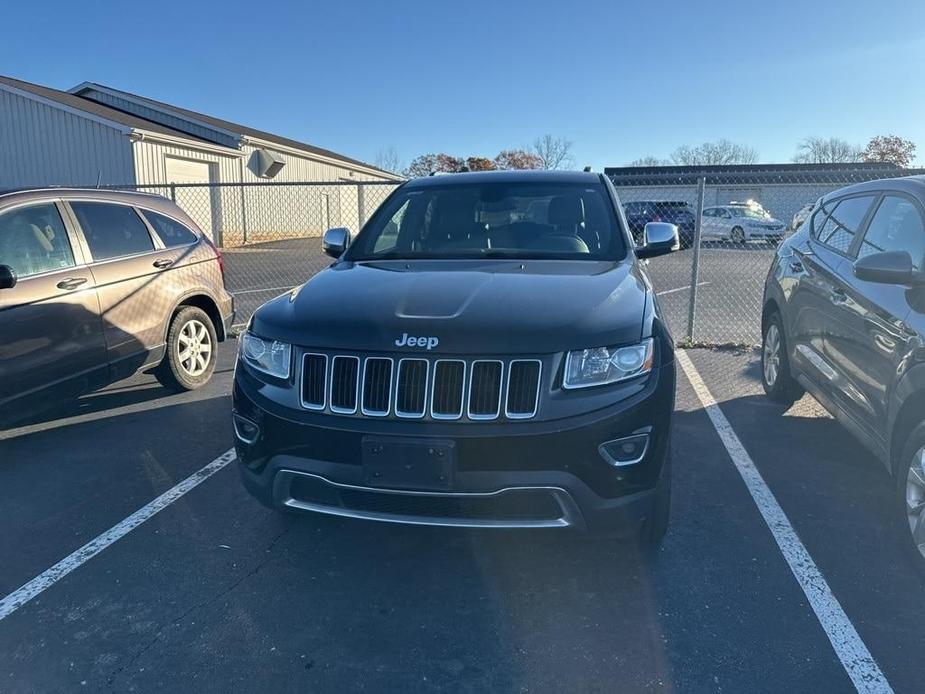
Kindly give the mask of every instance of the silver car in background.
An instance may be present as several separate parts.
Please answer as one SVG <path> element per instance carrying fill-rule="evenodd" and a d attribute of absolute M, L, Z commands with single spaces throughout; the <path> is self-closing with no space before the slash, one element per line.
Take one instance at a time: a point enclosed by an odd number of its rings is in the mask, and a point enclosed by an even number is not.
<path fill-rule="evenodd" d="M 701 237 L 706 240 L 720 240 L 740 244 L 753 240 L 758 240 L 777 243 L 784 237 L 786 226 L 783 222 L 752 206 L 740 204 L 708 207 L 703 210 Z"/>

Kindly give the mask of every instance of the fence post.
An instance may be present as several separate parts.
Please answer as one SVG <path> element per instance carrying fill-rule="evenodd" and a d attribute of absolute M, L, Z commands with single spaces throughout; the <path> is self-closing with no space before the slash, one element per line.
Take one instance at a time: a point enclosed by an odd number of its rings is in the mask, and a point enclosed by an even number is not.
<path fill-rule="evenodd" d="M 170 197 L 173 202 L 176 202 L 176 187 L 174 184 L 170 184 L 169 188 L 170 192 Z"/>
<path fill-rule="evenodd" d="M 358 227 L 356 231 L 359 231 L 363 226 L 365 222 L 365 187 L 361 184 L 357 184 L 357 195 L 358 217 Z"/>
<path fill-rule="evenodd" d="M 693 245 L 693 256 L 691 277 L 687 337 L 690 342 L 694 341 L 696 314 L 696 308 L 699 278 L 699 266 L 701 246 L 702 220 L 705 198 L 706 176 L 698 179 L 697 203 Z"/>
<path fill-rule="evenodd" d="M 243 237 L 242 244 L 246 245 L 248 241 L 248 230 L 246 210 L 246 203 L 245 186 L 241 185 L 240 188 L 240 192 L 242 223 L 242 233 Z"/>

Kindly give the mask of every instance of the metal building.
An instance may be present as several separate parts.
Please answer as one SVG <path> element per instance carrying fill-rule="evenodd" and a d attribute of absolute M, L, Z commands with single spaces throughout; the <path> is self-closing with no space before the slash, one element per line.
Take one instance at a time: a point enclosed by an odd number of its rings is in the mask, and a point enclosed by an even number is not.
<path fill-rule="evenodd" d="M 338 153 L 87 81 L 65 92 L 0 75 L 0 188 L 59 185 L 132 185 L 163 193 L 169 190 L 208 233 L 228 238 L 244 233 L 259 238 L 262 229 L 276 230 L 302 217 L 312 231 L 341 224 L 357 228 L 362 220 L 362 185 L 333 187 L 310 198 L 291 195 L 284 209 L 267 191 L 241 186 L 185 187 L 181 184 L 235 184 L 259 182 L 323 181 L 336 182 L 399 181 L 401 177 Z M 306 209 L 291 209 L 302 204 Z"/>

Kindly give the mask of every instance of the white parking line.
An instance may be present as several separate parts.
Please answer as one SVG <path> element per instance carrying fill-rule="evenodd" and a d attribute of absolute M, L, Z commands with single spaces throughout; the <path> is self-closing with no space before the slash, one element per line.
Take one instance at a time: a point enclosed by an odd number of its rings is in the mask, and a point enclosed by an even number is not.
<path fill-rule="evenodd" d="M 7 596 L 0 600 L 0 620 L 4 619 L 35 597 L 168 506 L 236 459 L 235 449 L 230 449 L 208 464 L 102 534 L 87 543 Z"/>
<path fill-rule="evenodd" d="M 890 693 L 892 688 L 847 616 L 766 483 L 735 432 L 686 353 L 676 349 L 676 358 L 704 408 L 790 568 L 806 597 L 843 667 L 859 692 Z"/>
<path fill-rule="evenodd" d="M 656 296 L 660 296 L 674 293 L 689 290 L 691 287 L 691 285 L 685 285 L 685 286 L 667 290 L 656 292 Z M 710 284 L 710 281 L 697 282 L 698 287 Z"/>

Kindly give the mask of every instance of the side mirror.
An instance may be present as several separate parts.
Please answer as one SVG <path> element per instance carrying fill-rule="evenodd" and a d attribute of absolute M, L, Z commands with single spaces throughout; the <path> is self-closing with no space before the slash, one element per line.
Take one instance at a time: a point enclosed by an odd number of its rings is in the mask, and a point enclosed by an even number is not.
<path fill-rule="evenodd" d="M 15 287 L 18 280 L 16 273 L 13 268 L 7 265 L 0 265 L 0 289 L 9 289 Z"/>
<path fill-rule="evenodd" d="M 907 286 L 925 284 L 925 273 L 916 271 L 910 254 L 905 251 L 892 251 L 872 254 L 857 260 L 853 266 L 855 276 L 861 280 L 878 283 Z"/>
<path fill-rule="evenodd" d="M 322 246 L 324 253 L 334 258 L 339 258 L 345 251 L 350 244 L 351 236 L 349 229 L 345 227 L 330 228 L 324 233 L 322 241 Z"/>
<path fill-rule="evenodd" d="M 641 259 L 651 258 L 667 254 L 680 248 L 679 231 L 676 225 L 663 222 L 650 222 L 645 225 L 643 233 L 643 245 L 636 247 L 636 256 Z"/>

